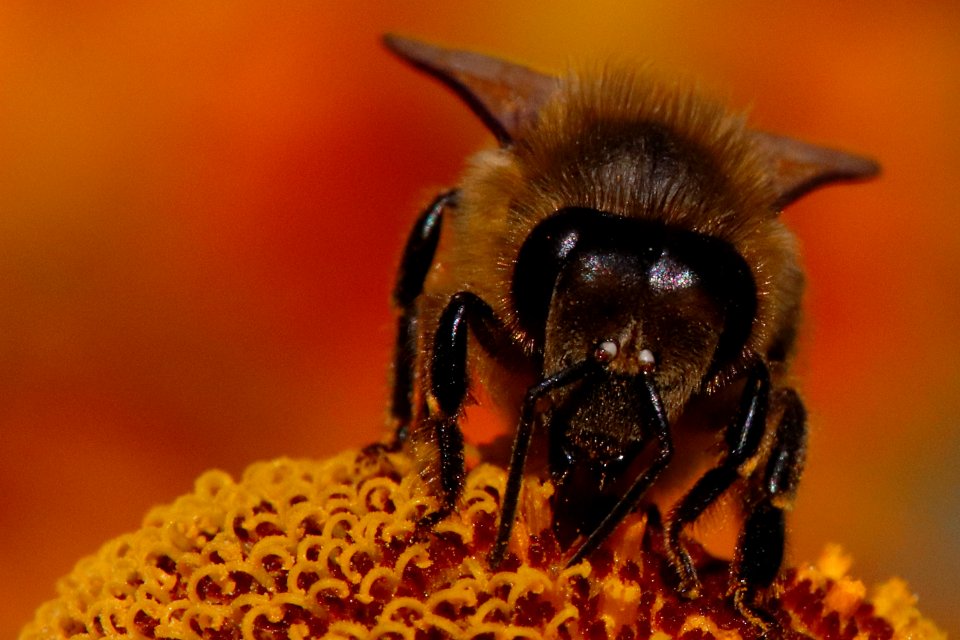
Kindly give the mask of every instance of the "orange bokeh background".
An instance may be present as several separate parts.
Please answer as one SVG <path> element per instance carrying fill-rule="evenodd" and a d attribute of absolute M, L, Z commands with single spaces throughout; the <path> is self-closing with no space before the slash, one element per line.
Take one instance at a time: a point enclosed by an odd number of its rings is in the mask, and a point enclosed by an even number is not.
<path fill-rule="evenodd" d="M 812 559 L 827 542 L 839 541 L 856 556 L 855 572 L 870 582 L 901 574 L 920 596 L 921 607 L 949 631 L 960 631 L 955 591 L 960 568 L 960 237 L 960 6 L 955 3 L 672 3 L 407 3 L 37 3 L 9 0 L 0 7 L 0 552 L 0 635 L 11 638 L 74 562 L 109 538 L 136 527 L 148 507 L 187 491 L 200 471 L 216 466 L 237 474 L 252 460 L 281 455 L 321 456 L 380 436 L 393 320 L 388 305 L 392 273 L 407 226 L 434 191 L 455 181 L 465 156 L 491 138 L 451 95 L 389 58 L 376 39 L 387 30 L 505 55 L 556 72 L 572 61 L 613 55 L 700 78 L 769 129 L 868 153 L 881 160 L 886 174 L 873 184 L 820 191 L 784 214 L 801 239 L 810 282 L 800 371 L 813 429 L 806 477 L 792 522 L 791 554 Z"/>

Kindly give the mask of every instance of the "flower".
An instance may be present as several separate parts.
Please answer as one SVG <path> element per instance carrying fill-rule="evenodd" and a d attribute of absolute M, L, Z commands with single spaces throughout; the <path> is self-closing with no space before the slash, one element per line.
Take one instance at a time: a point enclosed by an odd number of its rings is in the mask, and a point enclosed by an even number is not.
<path fill-rule="evenodd" d="M 42 605 L 20 636 L 21 640 L 140 637 L 189 639 L 420 638 L 759 638 L 761 631 L 739 615 L 725 596 L 727 564 L 693 548 L 704 587 L 701 598 L 682 600 L 663 577 L 668 574 L 659 529 L 642 515 L 631 516 L 590 560 L 568 568 L 550 526 L 550 483 L 527 478 L 509 553 L 496 572 L 485 560 L 493 541 L 506 474 L 503 468 L 481 463 L 468 475 L 460 510 L 428 531 L 417 531 L 416 522 L 437 506 L 406 454 L 369 451 L 349 451 L 323 461 L 280 459 L 251 465 L 238 483 L 221 471 L 208 471 L 196 481 L 194 492 L 149 512 L 141 529 L 108 542 L 58 583 L 58 597 Z M 832 546 L 815 566 L 790 567 L 775 585 L 769 608 L 788 638 L 946 638 L 919 614 L 903 582 L 892 579 L 868 598 L 863 583 L 846 576 L 850 560 Z"/>

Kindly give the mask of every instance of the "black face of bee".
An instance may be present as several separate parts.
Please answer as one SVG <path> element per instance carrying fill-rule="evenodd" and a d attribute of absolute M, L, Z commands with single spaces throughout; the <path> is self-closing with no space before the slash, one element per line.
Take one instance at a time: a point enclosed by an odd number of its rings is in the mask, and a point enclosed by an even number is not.
<path fill-rule="evenodd" d="M 632 477 L 626 472 L 653 437 L 655 416 L 650 414 L 647 388 L 637 375 L 657 362 L 656 384 L 661 397 L 688 399 L 716 372 L 739 356 L 753 324 L 756 306 L 756 289 L 746 263 L 727 243 L 688 230 L 671 228 L 658 221 L 626 218 L 588 208 L 572 207 L 560 210 L 536 226 L 521 249 L 514 272 L 512 292 L 519 321 L 535 341 L 535 349 L 546 376 L 591 358 L 602 343 L 616 349 L 616 365 L 600 369 L 580 382 L 553 394 L 551 410 L 543 418 L 550 440 L 550 466 L 558 491 L 558 504 L 573 502 L 579 506 L 571 512 L 582 521 L 569 523 L 575 530 L 590 531 L 596 524 L 593 513 L 603 516 L 607 510 L 599 502 L 615 500 L 623 490 L 615 480 Z M 597 509 L 585 510 L 579 498 L 588 496 Z"/>

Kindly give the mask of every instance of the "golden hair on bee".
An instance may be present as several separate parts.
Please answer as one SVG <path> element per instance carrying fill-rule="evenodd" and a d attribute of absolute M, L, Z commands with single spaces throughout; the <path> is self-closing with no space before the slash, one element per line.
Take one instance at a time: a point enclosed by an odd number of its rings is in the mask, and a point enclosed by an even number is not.
<path fill-rule="evenodd" d="M 457 507 L 464 480 L 463 439 L 458 422 L 473 385 L 481 385 L 517 422 L 497 539 L 489 555 L 494 566 L 506 555 L 522 477 L 535 439 L 545 441 L 546 466 L 557 488 L 554 506 L 558 539 L 572 549 L 571 564 L 588 556 L 628 513 L 642 506 L 649 490 L 687 443 L 679 425 L 693 422 L 715 435 L 720 451 L 709 469 L 665 515 L 666 546 L 682 592 L 694 598 L 700 585 L 680 533 L 725 494 L 738 494 L 744 521 L 730 588 L 743 615 L 761 621 L 763 593 L 779 572 L 784 544 L 784 516 L 799 480 L 806 440 L 805 409 L 788 376 L 804 284 L 793 237 L 778 216 L 783 207 L 823 184 L 874 176 L 878 166 L 869 159 L 750 129 L 744 117 L 686 87 L 656 81 L 650 75 L 617 65 L 555 77 L 492 57 L 387 36 L 390 50 L 451 88 L 486 124 L 500 144 L 473 156 L 457 188 L 438 197 L 418 218 L 404 252 L 394 296 L 399 316 L 392 413 L 398 445 L 417 452 L 442 506 L 422 524 L 436 523 Z"/>

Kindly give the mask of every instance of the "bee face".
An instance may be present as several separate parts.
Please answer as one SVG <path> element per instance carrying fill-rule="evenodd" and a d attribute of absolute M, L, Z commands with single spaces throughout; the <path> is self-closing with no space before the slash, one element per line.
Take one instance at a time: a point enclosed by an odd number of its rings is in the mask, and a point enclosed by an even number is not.
<path fill-rule="evenodd" d="M 656 220 L 634 219 L 584 208 L 566 208 L 545 219 L 533 229 L 522 247 L 515 265 L 512 296 L 519 322 L 542 352 L 542 370 L 548 375 L 589 358 L 604 344 L 614 351 L 605 357 L 609 373 L 634 376 L 656 364 L 656 377 L 666 404 L 674 415 L 710 375 L 737 362 L 751 332 L 756 304 L 756 290 L 746 262 L 725 243 L 695 232 L 670 227 Z"/>
<path fill-rule="evenodd" d="M 557 529 L 575 549 L 571 563 L 589 555 L 628 513 L 639 507 L 674 455 L 673 424 L 716 392 L 736 386 L 741 397 L 700 427 L 714 431 L 723 453 L 666 516 L 666 542 L 682 591 L 695 596 L 698 579 L 679 534 L 724 492 L 739 492 L 745 520 L 730 590 L 744 615 L 756 617 L 754 605 L 778 572 L 781 553 L 758 555 L 758 550 L 783 548 L 783 512 L 797 486 L 805 443 L 805 415 L 799 397 L 787 385 L 787 371 L 798 319 L 802 281 L 792 237 L 777 216 L 781 208 L 814 188 L 830 182 L 869 177 L 878 170 L 870 160 L 749 129 L 741 117 L 687 90 L 670 88 L 625 69 L 555 78 L 494 58 L 388 37 L 387 45 L 400 56 L 448 85 L 483 119 L 501 145 L 475 156 L 457 189 L 440 196 L 418 219 L 405 249 L 397 285 L 398 332 L 392 409 L 398 444 L 429 452 L 426 468 L 442 507 L 422 523 L 429 526 L 457 508 L 464 475 L 463 436 L 457 424 L 471 384 L 506 390 L 493 400 L 513 406 L 518 419 L 499 531 L 489 559 L 496 566 L 507 551 L 523 473 L 535 430 L 547 439 L 550 470 L 557 485 Z M 474 379 L 478 353 L 494 363 Z M 534 380 L 511 390 L 518 369 Z"/>

